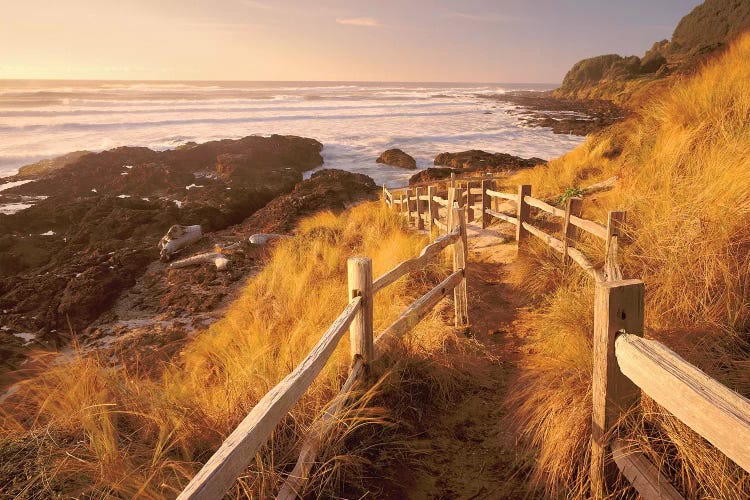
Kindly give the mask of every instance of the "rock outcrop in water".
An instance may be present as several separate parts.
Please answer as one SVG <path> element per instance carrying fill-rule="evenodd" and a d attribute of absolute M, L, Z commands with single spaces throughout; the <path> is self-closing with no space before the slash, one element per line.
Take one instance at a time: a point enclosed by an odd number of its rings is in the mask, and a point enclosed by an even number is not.
<path fill-rule="evenodd" d="M 506 170 L 510 170 L 522 168 L 529 168 L 539 164 L 543 164 L 547 162 L 539 158 L 532 158 L 526 159 L 505 153 L 491 153 L 480 150 L 471 150 L 455 153 L 446 152 L 438 154 L 434 160 L 434 165 L 449 167 L 455 169 L 468 170 L 484 170 L 489 171 Z"/>
<path fill-rule="evenodd" d="M 400 149 L 390 149 L 385 151 L 377 158 L 376 163 L 380 163 L 392 166 L 394 166 L 406 169 L 416 169 L 416 162 L 414 158 Z"/>

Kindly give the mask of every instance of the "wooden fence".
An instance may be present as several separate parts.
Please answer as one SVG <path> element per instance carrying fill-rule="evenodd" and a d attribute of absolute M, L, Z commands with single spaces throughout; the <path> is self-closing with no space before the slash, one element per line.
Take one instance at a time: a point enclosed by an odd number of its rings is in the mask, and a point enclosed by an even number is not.
<path fill-rule="evenodd" d="M 228 437 L 179 495 L 178 499 L 220 499 L 253 460 L 258 449 L 267 442 L 275 427 L 305 393 L 331 356 L 345 332 L 349 329 L 352 366 L 339 394 L 329 406 L 315 428 L 302 445 L 299 458 L 293 470 L 288 476 L 277 497 L 281 499 L 295 498 L 301 492 L 318 453 L 320 444 L 333 425 L 337 413 L 342 407 L 356 382 L 366 371 L 368 365 L 420 321 L 445 297 L 453 290 L 456 326 L 468 326 L 468 313 L 466 287 L 467 236 L 464 214 L 458 209 L 449 212 L 451 221 L 446 228 L 446 233 L 424 248 L 418 257 L 402 262 L 374 281 L 372 277 L 372 261 L 366 257 L 353 257 L 348 260 L 348 304 L 307 356 L 295 369 L 264 396 Z M 373 334 L 373 295 L 409 273 L 423 268 L 447 246 L 453 246 L 453 273 L 405 309 L 397 319 L 375 338 Z"/>
<path fill-rule="evenodd" d="M 464 187 L 454 179 L 450 181 L 392 191 L 383 186 L 383 201 L 395 210 L 404 214 L 417 228 L 445 230 L 448 226 L 440 220 L 442 207 L 446 208 L 447 219 L 455 217 L 455 205 L 471 221 L 479 221 L 483 229 L 495 218 L 516 226 L 516 241 L 520 248 L 530 233 L 561 254 L 563 262 L 574 262 L 594 278 L 595 286 L 592 389 L 593 395 L 590 478 L 592 498 L 604 498 L 617 470 L 631 483 L 644 499 L 683 498 L 646 457 L 615 438 L 618 420 L 645 394 L 700 435 L 746 471 L 750 473 L 750 401 L 716 381 L 659 342 L 643 338 L 644 298 L 645 288 L 642 280 L 624 280 L 617 262 L 618 241 L 625 224 L 625 212 L 609 212 L 607 226 L 581 218 L 582 199 L 570 198 L 562 209 L 531 196 L 531 185 L 520 185 L 515 193 L 505 193 L 495 190 L 495 180 L 465 181 Z M 579 229 L 604 241 L 605 262 L 603 268 L 597 270 L 582 252 L 575 248 Z M 561 219 L 560 240 L 532 225 L 531 212 L 533 208 Z M 437 194 L 447 193 L 444 198 Z"/>

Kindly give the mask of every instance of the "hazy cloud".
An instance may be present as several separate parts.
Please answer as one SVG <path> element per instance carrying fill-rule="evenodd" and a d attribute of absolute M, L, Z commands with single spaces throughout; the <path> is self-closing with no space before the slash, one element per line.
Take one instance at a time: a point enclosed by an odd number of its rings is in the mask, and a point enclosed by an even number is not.
<path fill-rule="evenodd" d="M 447 12 L 444 17 L 459 19 L 477 22 L 507 23 L 520 21 L 520 18 L 513 16 L 508 16 L 496 14 L 474 14 L 462 12 L 457 12 Z"/>
<path fill-rule="evenodd" d="M 275 10 L 276 8 L 275 6 L 265 3 L 259 1 L 251 0 L 243 0 L 242 3 L 244 5 L 251 8 L 263 10 Z"/>
<path fill-rule="evenodd" d="M 374 27 L 379 25 L 378 21 L 373 18 L 359 17 L 361 18 L 337 18 L 336 21 L 338 24 L 368 27 Z"/>

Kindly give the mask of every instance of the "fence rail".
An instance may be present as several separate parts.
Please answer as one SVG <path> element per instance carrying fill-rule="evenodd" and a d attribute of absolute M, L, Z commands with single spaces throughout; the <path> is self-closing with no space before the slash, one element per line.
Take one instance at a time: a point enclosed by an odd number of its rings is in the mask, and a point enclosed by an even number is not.
<path fill-rule="evenodd" d="M 456 209 L 451 217 L 452 225 L 448 233 L 423 248 L 419 257 L 402 262 L 376 280 L 372 279 L 372 261 L 366 257 L 351 257 L 348 262 L 348 304 L 307 356 L 297 367 L 262 398 L 222 444 L 179 495 L 178 499 L 220 499 L 254 458 L 257 451 L 269 438 L 276 426 L 306 392 L 332 355 L 345 332 L 349 329 L 352 365 L 348 376 L 339 393 L 313 427 L 312 431 L 302 444 L 298 460 L 276 497 L 282 499 L 296 498 L 303 488 L 323 440 L 333 427 L 337 414 L 343 407 L 356 383 L 366 371 L 369 364 L 380 356 L 395 341 L 412 329 L 450 292 L 454 292 L 454 305 L 457 327 L 468 324 L 468 308 L 466 302 L 466 227 L 463 214 Z M 375 338 L 373 332 L 373 295 L 409 273 L 423 268 L 444 249 L 453 245 L 453 273 L 406 308 L 396 320 Z M 384 198 L 394 204 L 396 198 L 384 188 Z M 415 195 L 414 201 L 425 201 L 426 196 Z"/>
<path fill-rule="evenodd" d="M 397 193 L 383 186 L 383 201 L 420 229 L 433 229 L 446 233 L 424 248 L 418 257 L 402 262 L 373 281 L 371 259 L 353 256 L 348 262 L 348 304 L 305 359 L 258 402 L 177 498 L 184 499 L 220 499 L 247 466 L 281 420 L 300 399 L 331 357 L 344 333 L 349 329 L 352 367 L 340 391 L 302 444 L 298 461 L 279 492 L 277 499 L 293 499 L 301 492 L 325 436 L 332 430 L 336 417 L 369 365 L 418 323 L 452 290 L 456 326 L 468 326 L 467 279 L 467 221 L 479 221 L 484 229 L 494 218 L 514 225 L 519 251 L 529 234 L 537 238 L 560 254 L 564 264 L 574 262 L 595 278 L 592 394 L 592 430 L 590 476 L 592 498 L 604 498 L 607 494 L 606 464 L 615 464 L 643 498 L 682 498 L 649 460 L 612 437 L 621 415 L 644 393 L 716 447 L 746 471 L 750 472 L 750 401 L 705 374 L 659 342 L 642 338 L 644 310 L 644 283 L 639 280 L 624 280 L 617 261 L 618 241 L 624 228 L 625 212 L 609 212 L 607 226 L 581 218 L 582 199 L 569 198 L 563 210 L 531 196 L 531 185 L 520 185 L 516 194 L 496 191 L 494 179 L 479 179 L 480 188 L 473 187 L 473 180 L 467 180 L 464 188 L 453 178 L 446 186 L 446 198 L 437 195 L 442 183 L 406 188 Z M 453 246 L 453 273 L 409 306 L 376 338 L 373 333 L 373 295 L 409 273 L 423 268 L 446 247 Z M 605 265 L 598 270 L 576 246 L 579 228 L 605 241 Z M 532 224 L 531 207 L 562 219 L 559 239 Z"/>
<path fill-rule="evenodd" d="M 639 280 L 624 280 L 616 257 L 625 222 L 625 212 L 609 212 L 607 226 L 581 217 L 582 198 L 569 198 L 562 209 L 531 196 L 531 185 L 519 185 L 517 194 L 495 190 L 495 180 L 481 180 L 481 190 L 466 184 L 466 190 L 455 182 L 447 186 L 447 200 L 430 196 L 428 203 L 436 202 L 465 214 L 468 221 L 475 221 L 478 209 L 483 229 L 495 218 L 516 226 L 516 241 L 520 250 L 527 235 L 532 235 L 560 254 L 564 263 L 574 262 L 593 277 L 595 282 L 592 428 L 590 473 L 592 498 L 607 497 L 607 475 L 605 465 L 614 464 L 644 499 L 669 498 L 682 498 L 675 488 L 643 454 L 629 449 L 623 442 L 612 438 L 620 417 L 645 394 L 713 445 L 746 471 L 750 473 L 750 401 L 710 377 L 659 342 L 642 338 L 644 310 L 644 283 Z M 605 265 L 599 269 L 575 246 L 578 239 L 578 228 L 604 241 Z M 532 224 L 530 207 L 562 219 L 561 238 L 556 238 Z M 385 202 L 411 219 L 410 211 L 420 205 L 398 206 L 388 201 L 394 197 L 384 186 Z M 587 192 L 594 192 L 614 186 L 614 178 L 588 188 Z M 436 215 L 432 223 L 442 231 L 446 231 L 450 223 L 443 224 Z M 437 210 L 428 209 L 430 214 L 438 214 Z"/>

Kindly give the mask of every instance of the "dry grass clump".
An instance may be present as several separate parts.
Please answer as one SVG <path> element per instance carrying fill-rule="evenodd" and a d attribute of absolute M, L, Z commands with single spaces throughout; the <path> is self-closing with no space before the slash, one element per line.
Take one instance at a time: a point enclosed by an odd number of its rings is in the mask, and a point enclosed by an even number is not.
<path fill-rule="evenodd" d="M 569 187 L 582 187 L 616 175 L 619 179 L 616 189 L 584 202 L 585 216 L 605 222 L 607 210 L 627 210 L 629 230 L 621 256 L 625 276 L 643 279 L 646 285 L 646 335 L 659 339 L 711 375 L 745 396 L 750 395 L 749 357 L 750 303 L 750 37 L 746 35 L 722 56 L 706 65 L 700 72 L 656 96 L 636 116 L 588 139 L 585 144 L 563 157 L 518 176 L 514 181 L 532 184 L 535 195 L 554 197 Z M 591 317 L 591 284 L 584 279 L 562 280 L 561 271 L 552 272 L 549 263 L 520 265 L 521 280 L 533 295 L 540 296 L 540 308 L 520 320 L 529 329 L 521 378 L 511 398 L 525 441 L 537 455 L 537 476 L 553 496 L 585 496 L 590 410 L 590 340 L 593 328 L 583 320 Z M 749 475 L 651 402 L 645 402 L 625 427 L 633 441 L 657 463 L 669 464 L 673 480 L 688 497 L 734 498 L 750 496 Z M 585 248 L 586 253 L 601 261 L 601 249 Z"/>
<path fill-rule="evenodd" d="M 407 230 L 398 216 L 370 202 L 337 216 L 325 211 L 302 222 L 294 238 L 280 242 L 273 250 L 266 266 L 247 286 L 222 319 L 197 336 L 155 377 L 114 367 L 94 354 L 77 353 L 70 361 L 50 361 L 20 384 L 20 390 L 3 404 L 0 419 L 0 491 L 4 495 L 93 497 L 114 496 L 174 497 L 257 401 L 307 355 L 311 348 L 347 303 L 346 260 L 351 254 L 372 256 L 375 277 L 402 261 L 417 255 L 427 239 Z M 324 406 L 336 395 L 349 366 L 348 343 L 345 339 L 317 381 L 278 427 L 274 435 L 230 494 L 237 496 L 267 496 L 276 492 L 283 474 L 296 462 L 296 445 Z M 358 475 L 366 455 L 360 450 L 341 446 L 347 436 L 366 427 L 383 426 L 388 420 L 384 411 L 369 405 L 375 392 L 369 390 L 355 399 L 337 426 L 344 432 L 332 438 L 323 451 L 324 461 L 314 474 L 310 490 L 319 494 L 336 494 Z M 440 261 L 380 292 L 375 298 L 375 329 L 380 331 L 410 303 L 447 275 L 448 265 Z M 416 340 L 403 348 L 421 357 L 441 350 L 449 331 L 438 312 L 418 326 Z M 365 443 L 361 446 L 377 447 L 377 443 Z"/>

